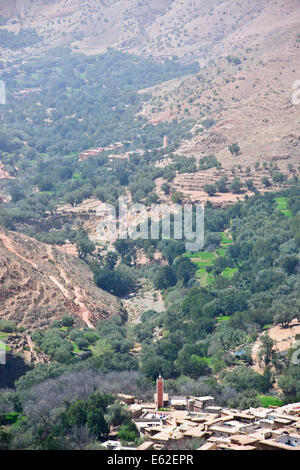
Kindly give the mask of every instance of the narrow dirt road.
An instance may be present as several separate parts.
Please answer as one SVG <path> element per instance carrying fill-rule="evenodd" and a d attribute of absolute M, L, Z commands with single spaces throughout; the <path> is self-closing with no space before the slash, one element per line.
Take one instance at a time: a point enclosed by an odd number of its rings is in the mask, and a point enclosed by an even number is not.
<path fill-rule="evenodd" d="M 79 287 L 78 286 L 74 286 L 74 290 L 76 295 L 74 302 L 76 305 L 80 307 L 82 320 L 86 323 L 89 328 L 94 329 L 96 328 L 94 326 L 89 320 L 91 313 L 84 303 L 83 300 L 84 300 Z"/>
<path fill-rule="evenodd" d="M 260 373 L 263 372 L 263 371 L 259 363 L 259 351 L 261 346 L 260 335 L 255 342 L 252 348 L 251 354 L 253 362 L 253 366 L 252 367 L 255 371 Z"/>
<path fill-rule="evenodd" d="M 52 281 L 61 291 L 66 298 L 71 299 L 71 297 L 67 289 L 63 286 L 62 285 L 54 276 L 49 276 L 49 277 Z"/>
<path fill-rule="evenodd" d="M 58 267 L 59 273 L 65 284 L 68 288 L 64 287 L 58 280 L 58 279 L 53 276 L 49 276 L 51 280 L 61 291 L 66 298 L 73 301 L 75 305 L 79 307 L 80 311 L 80 317 L 86 324 L 90 329 L 95 329 L 94 325 L 89 320 L 92 314 L 85 304 L 84 301 L 84 296 L 78 286 L 72 284 L 71 280 L 68 277 L 66 273 L 63 269 Z M 55 259 L 53 255 L 52 248 L 51 246 L 47 246 L 47 253 L 50 260 L 55 264 Z"/>

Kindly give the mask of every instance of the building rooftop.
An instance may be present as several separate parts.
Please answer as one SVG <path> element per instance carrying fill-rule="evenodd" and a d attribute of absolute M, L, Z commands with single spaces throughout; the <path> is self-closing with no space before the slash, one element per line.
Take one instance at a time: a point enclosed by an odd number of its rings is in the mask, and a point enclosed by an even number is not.
<path fill-rule="evenodd" d="M 136 424 L 141 437 L 146 439 L 137 449 L 142 450 L 152 449 L 157 450 L 170 448 L 173 442 L 189 439 L 196 439 L 205 441 L 197 450 L 300 450 L 300 403 L 280 407 L 258 408 L 251 408 L 241 411 L 236 409 L 224 408 L 217 406 L 204 406 L 215 399 L 211 396 L 199 397 L 190 396 L 184 397 L 171 397 L 165 392 L 163 396 L 166 411 L 159 411 L 154 403 L 143 403 L 128 395 L 121 395 L 121 399 L 131 414 L 132 419 Z M 103 446 L 116 450 L 124 449 L 118 441 L 107 441 Z"/>

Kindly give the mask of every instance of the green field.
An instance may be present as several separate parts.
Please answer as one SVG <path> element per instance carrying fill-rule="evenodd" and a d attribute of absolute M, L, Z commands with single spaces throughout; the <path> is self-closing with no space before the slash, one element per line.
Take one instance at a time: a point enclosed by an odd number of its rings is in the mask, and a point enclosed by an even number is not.
<path fill-rule="evenodd" d="M 220 257 L 224 257 L 226 254 L 227 250 L 226 248 L 222 248 L 218 250 L 217 249 L 217 253 Z"/>
<path fill-rule="evenodd" d="M 266 330 L 272 327 L 274 325 L 272 324 L 268 324 L 264 325 L 262 329 L 265 330 Z"/>
<path fill-rule="evenodd" d="M 234 275 L 238 270 L 237 268 L 230 268 L 226 267 L 222 274 L 222 275 L 228 278 L 228 279 L 232 279 Z"/>
<path fill-rule="evenodd" d="M 283 406 L 284 402 L 278 398 L 273 396 L 269 396 L 259 395 L 258 397 L 263 407 L 267 408 L 271 405 L 272 406 Z"/>
<path fill-rule="evenodd" d="M 214 277 L 212 273 L 207 273 L 206 269 L 205 268 L 201 268 L 196 271 L 196 278 L 200 280 L 202 286 L 212 285 L 214 282 Z"/>
<path fill-rule="evenodd" d="M 218 316 L 217 319 L 218 322 L 220 323 L 224 322 L 229 321 L 230 317 L 231 316 Z"/>
<path fill-rule="evenodd" d="M 216 254 L 212 252 L 207 252 L 199 251 L 195 253 L 186 252 L 183 256 L 185 257 L 192 258 L 200 258 L 203 260 L 211 260 L 216 258 Z"/>
<path fill-rule="evenodd" d="M 17 412 L 10 412 L 12 413 L 8 413 L 4 414 L 3 421 L 4 419 L 4 424 L 9 425 L 13 424 L 17 422 L 19 417 L 19 413 Z"/>
<path fill-rule="evenodd" d="M 186 252 L 183 256 L 187 257 L 188 258 L 198 267 L 198 271 L 197 272 L 203 268 L 205 272 L 205 267 L 209 266 L 213 266 L 214 263 L 217 257 L 217 254 L 213 252 L 204 252 L 190 253 Z M 196 272 L 196 276 L 197 278 L 197 274 Z"/>
<path fill-rule="evenodd" d="M 284 215 L 287 217 L 291 218 L 292 217 L 292 213 L 288 208 L 288 201 L 287 197 L 277 197 L 279 198 L 275 198 L 275 200 L 277 204 L 277 210 L 278 210 Z"/>
<path fill-rule="evenodd" d="M 11 333 L 1 332 L 0 333 L 0 341 L 4 342 L 5 343 L 6 338 L 11 335 Z M 10 347 L 7 345 L 5 345 L 5 349 L 6 351 L 10 351 Z"/>
<path fill-rule="evenodd" d="M 80 349 L 78 345 L 75 342 L 75 341 L 70 340 L 71 343 L 73 347 L 73 352 L 74 354 L 78 354 L 89 350 L 92 351 L 94 346 L 90 345 L 89 346 L 82 349 Z"/>
<path fill-rule="evenodd" d="M 78 152 L 72 152 L 68 154 L 64 157 L 74 157 L 78 156 Z"/>
<path fill-rule="evenodd" d="M 275 200 L 277 204 L 277 209 L 280 210 L 286 210 L 287 208 L 287 198 L 285 197 L 279 197 L 275 198 Z"/>
<path fill-rule="evenodd" d="M 232 239 L 229 238 L 225 232 L 221 232 L 222 237 L 221 246 L 224 246 L 233 244 L 233 243 Z"/>
<path fill-rule="evenodd" d="M 190 252 L 185 252 L 182 256 L 189 258 L 198 268 L 195 275 L 200 281 L 203 286 L 213 285 L 215 279 L 213 274 L 207 272 L 206 268 L 213 265 L 218 257 L 225 257 L 228 246 L 232 245 L 233 243 L 232 239 L 224 232 L 220 232 L 221 237 L 222 235 L 222 240 L 220 244 L 221 248 L 220 248 L 215 252 L 210 252 L 200 251 L 192 253 Z M 236 268 L 225 268 L 222 275 L 229 279 L 233 278 L 234 274 L 239 270 Z"/>
<path fill-rule="evenodd" d="M 9 337 L 10 333 L 2 332 L 0 332 L 0 341 L 1 339 L 4 340 L 8 335 Z"/>
<path fill-rule="evenodd" d="M 73 353 L 78 353 L 76 354 L 83 352 L 77 345 L 74 341 L 71 341 L 71 342 L 73 346 Z"/>

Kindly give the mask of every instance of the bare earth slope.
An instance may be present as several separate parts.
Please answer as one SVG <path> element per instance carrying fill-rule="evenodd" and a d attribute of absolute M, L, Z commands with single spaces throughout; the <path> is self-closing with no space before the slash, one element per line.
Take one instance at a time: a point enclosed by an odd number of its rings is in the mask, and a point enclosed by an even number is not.
<path fill-rule="evenodd" d="M 8 21 L 3 27 L 15 32 L 21 29 L 35 28 L 45 41 L 37 45 L 37 49 L 47 46 L 69 44 L 83 52 L 91 54 L 105 51 L 108 46 L 141 54 L 158 56 L 158 57 L 175 55 L 186 58 L 195 57 L 206 60 L 211 54 L 216 55 L 224 52 L 231 53 L 245 41 L 255 44 L 258 36 L 268 37 L 274 26 L 278 26 L 278 34 L 289 28 L 299 20 L 299 2 L 295 0 L 246 0 L 242 2 L 237 0 L 142 0 L 33 0 L 0 0 L 0 15 Z"/>
<path fill-rule="evenodd" d="M 229 33 L 225 27 L 222 39 L 211 47 L 208 61 L 202 57 L 203 68 L 199 74 L 171 81 L 147 90 L 153 96 L 144 107 L 143 114 L 152 122 L 168 121 L 177 118 L 194 118 L 196 123 L 193 131 L 194 137 L 183 143 L 178 153 L 199 157 L 214 153 L 225 168 L 231 168 L 233 164 L 252 165 L 257 161 L 272 161 L 287 164 L 300 164 L 300 106 L 299 102 L 300 90 L 299 72 L 300 54 L 300 2 L 292 0 L 286 2 L 250 2 L 253 7 L 248 14 L 240 18 L 240 27 Z M 237 141 L 241 149 L 241 154 L 237 157 L 230 154 L 228 146 Z M 209 118 L 211 127 L 202 126 Z"/>
<path fill-rule="evenodd" d="M 93 281 L 92 274 L 85 263 L 74 257 L 55 248 L 37 241 L 22 234 L 0 230 L 0 298 L 1 302 L 0 317 L 15 321 L 18 325 L 22 325 L 31 329 L 48 326 L 55 319 L 61 318 L 64 314 L 73 315 L 91 328 L 100 320 L 111 316 L 122 311 L 122 307 L 118 299 L 96 287 Z"/>

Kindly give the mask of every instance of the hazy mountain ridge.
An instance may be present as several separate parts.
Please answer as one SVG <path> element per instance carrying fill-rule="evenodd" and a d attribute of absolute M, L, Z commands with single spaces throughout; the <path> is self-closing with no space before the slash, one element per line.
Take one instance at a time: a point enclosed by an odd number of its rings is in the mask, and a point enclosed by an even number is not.
<path fill-rule="evenodd" d="M 40 0 L 35 2 L 17 0 L 13 2 L 0 2 L 0 15 L 6 17 L 7 24 L 1 27 L 15 32 L 26 29 L 37 31 L 42 40 L 29 46 L 26 51 L 39 55 L 48 48 L 63 45 L 71 46 L 75 51 L 93 54 L 104 52 L 108 46 L 144 56 L 152 55 L 159 58 L 177 56 L 187 61 L 197 59 L 203 68 L 202 79 L 197 83 L 196 76 L 167 83 L 150 90 L 153 96 L 143 114 L 152 122 L 172 120 L 176 117 L 194 118 L 198 127 L 204 119 L 212 119 L 217 123 L 214 127 L 181 146 L 180 153 L 197 156 L 214 152 L 222 163 L 228 166 L 234 164 L 237 160 L 228 153 L 228 147 L 232 142 L 239 141 L 246 165 L 258 160 L 288 160 L 297 161 L 300 157 L 298 128 L 300 107 L 293 106 L 291 100 L 299 62 L 299 32 L 300 4 L 295 0 L 275 2 L 268 0 L 254 0 L 243 2 L 223 0 L 217 1 L 182 1 L 176 0 L 130 1 L 98 1 L 58 0 L 54 2 Z M 231 56 L 240 63 L 228 63 L 225 58 Z M 10 57 L 12 50 L 5 49 L 2 56 Z M 165 100 L 167 106 L 156 106 Z M 181 110 L 175 110 L 180 104 Z M 20 49 L 17 54 L 24 53 Z"/>
<path fill-rule="evenodd" d="M 153 122 L 162 122 L 178 118 L 195 118 L 194 139 L 182 143 L 178 153 L 197 156 L 214 153 L 224 166 L 229 167 L 236 163 L 250 165 L 258 161 L 270 161 L 282 163 L 300 163 L 300 137 L 299 132 L 300 106 L 294 105 L 292 99 L 298 77 L 297 72 L 300 59 L 299 14 L 299 4 L 293 1 L 285 4 L 264 2 L 265 7 L 257 5 L 249 14 L 240 17 L 241 29 L 230 34 L 213 47 L 210 58 L 199 74 L 165 83 L 147 90 L 153 96 L 144 108 L 143 115 Z M 227 147 L 237 141 L 241 149 L 241 154 L 238 158 L 230 154 Z"/>
<path fill-rule="evenodd" d="M 160 57 L 175 55 L 188 58 L 193 56 L 205 61 L 210 54 L 229 53 L 238 48 L 244 39 L 253 43 L 257 40 L 257 35 L 268 36 L 275 26 L 277 32 L 283 26 L 290 27 L 293 23 L 297 23 L 297 9 L 299 5 L 296 0 L 275 3 L 270 0 L 251 0 L 243 2 L 224 0 L 202 0 L 198 1 L 178 0 L 146 0 L 142 2 L 135 0 L 100 1 L 58 0 L 51 2 L 47 0 L 39 0 L 32 2 L 25 0 L 17 0 L 9 2 L 0 1 L 0 13 L 8 22 L 3 27 L 15 32 L 21 29 L 34 28 L 45 40 L 37 46 L 37 49 L 59 45 L 70 45 L 78 50 L 90 54 L 104 52 L 108 46 L 132 52 Z"/>

